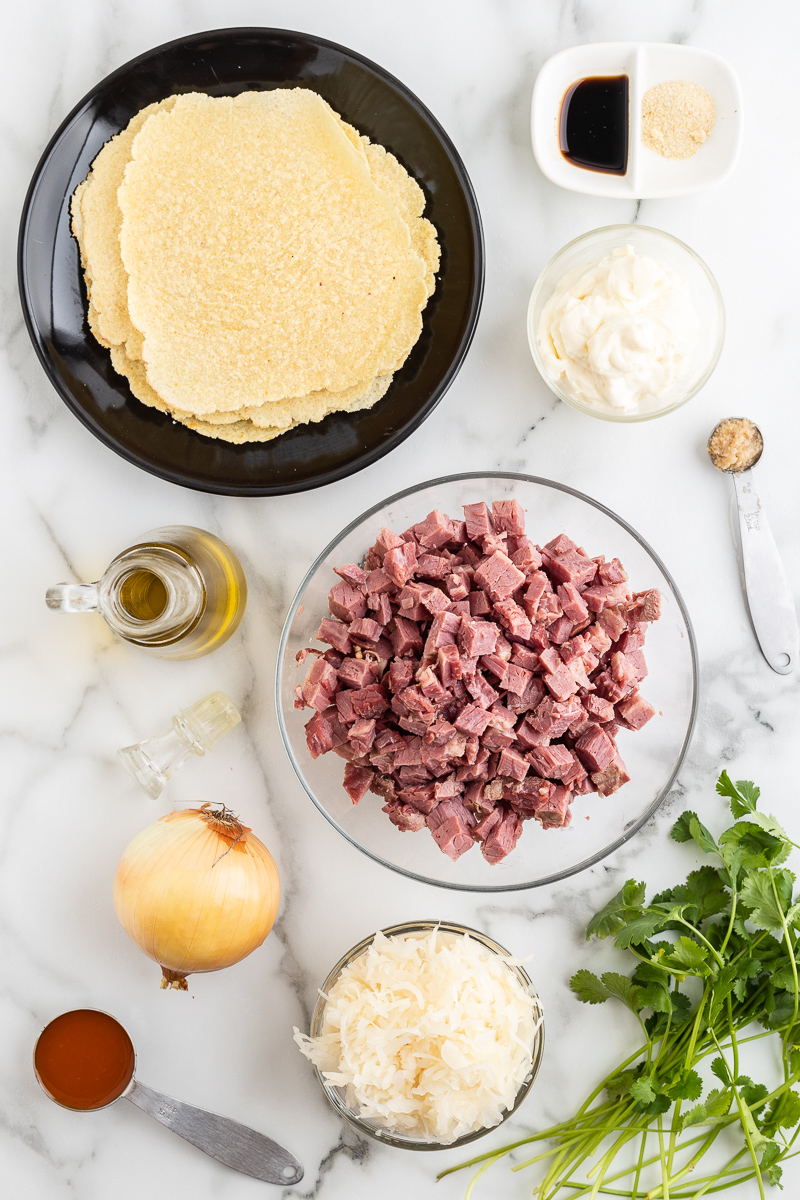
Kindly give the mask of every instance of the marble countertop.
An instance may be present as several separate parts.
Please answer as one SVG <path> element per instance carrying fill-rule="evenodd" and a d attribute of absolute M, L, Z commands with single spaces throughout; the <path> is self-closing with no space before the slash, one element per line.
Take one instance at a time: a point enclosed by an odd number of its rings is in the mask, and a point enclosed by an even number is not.
<path fill-rule="evenodd" d="M 720 768 L 761 783 L 767 807 L 797 831 L 791 788 L 798 735 L 798 678 L 770 672 L 750 629 L 736 562 L 731 484 L 711 469 L 704 449 L 709 431 L 720 417 L 746 412 L 766 436 L 758 480 L 795 594 L 799 589 L 796 319 L 800 253 L 790 207 L 798 185 L 798 162 L 791 146 L 796 89 L 788 47 L 800 40 L 800 9 L 783 0 L 758 13 L 746 1 L 682 0 L 647 7 L 638 0 L 408 0 L 396 6 L 367 0 L 230 0 L 223 9 L 207 0 L 31 0 L 6 9 L 2 120 L 1 342 L 3 547 L 0 722 L 3 807 L 0 848 L 0 1165 L 5 1195 L 33 1200 L 125 1200 L 175 1189 L 198 1200 L 249 1200 L 267 1186 L 224 1169 L 123 1103 L 93 1115 L 76 1115 L 48 1103 L 33 1079 L 30 1054 L 39 1029 L 60 1010 L 89 1005 L 117 1014 L 135 1039 L 142 1082 L 259 1128 L 294 1150 L 306 1166 L 303 1184 L 280 1193 L 295 1200 L 399 1200 L 410 1193 L 458 1200 L 467 1176 L 450 1176 L 433 1190 L 435 1173 L 464 1154 L 414 1155 L 363 1141 L 333 1115 L 290 1037 L 293 1023 L 306 1027 L 317 986 L 338 956 L 372 929 L 420 916 L 454 919 L 478 926 L 521 955 L 527 955 L 547 1013 L 548 1044 L 538 1083 L 512 1122 L 474 1147 L 482 1150 L 572 1113 L 587 1091 L 623 1056 L 632 1035 L 628 1016 L 577 1004 L 566 983 L 578 966 L 620 962 L 611 947 L 583 943 L 585 922 L 634 872 L 656 886 L 672 883 L 697 861 L 666 837 L 672 817 L 688 804 L 719 830 L 726 816 L 713 788 Z M 289 26 L 352 46 L 402 79 L 436 113 L 464 158 L 482 208 L 487 248 L 486 299 L 474 344 L 450 391 L 423 427 L 383 461 L 327 489 L 276 499 L 217 498 L 179 489 L 139 471 L 100 445 L 61 403 L 38 364 L 21 319 L 15 281 L 15 234 L 25 189 L 44 145 L 67 112 L 103 75 L 159 42 L 222 24 Z M 282 749 L 273 704 L 275 656 L 284 613 L 309 563 L 342 526 L 385 495 L 441 473 L 489 468 L 539 474 L 581 489 L 632 523 L 669 565 L 692 614 L 702 663 L 699 725 L 679 780 L 657 818 L 613 857 L 556 887 L 487 898 L 438 890 L 391 874 L 347 844 L 308 802 Z M 531 286 L 544 263 L 565 241 L 594 226 L 630 220 L 660 227 L 685 240 L 706 260 L 720 283 L 727 309 L 727 340 L 717 372 L 691 404 L 664 419 L 623 428 L 590 419 L 557 402 L 534 371 L 523 321 Z M 529 100 L 537 69 L 554 51 L 584 42 L 629 39 L 680 42 L 717 51 L 739 72 L 747 108 L 743 154 L 729 183 L 694 196 L 634 204 L 561 191 L 540 176 L 529 148 Z M 158 990 L 158 968 L 135 950 L 114 918 L 110 881 L 123 846 L 169 806 L 224 796 L 271 847 L 280 867 L 285 895 L 277 925 L 262 949 L 233 969 L 194 978 L 188 995 Z M 144 531 L 170 522 L 205 526 L 233 545 L 245 565 L 252 597 L 240 632 L 216 655 L 177 665 L 150 658 L 116 640 L 98 617 L 55 617 L 43 605 L 46 586 L 64 579 L 95 579 L 114 554 Z M 242 706 L 244 721 L 207 759 L 187 764 L 160 801 L 149 801 L 121 771 L 114 750 L 157 731 L 174 711 L 218 686 Z M 501 1164 L 475 1196 L 528 1197 L 534 1177 Z M 800 1188 L 800 1164 L 787 1166 L 785 1196 Z M 746 1184 L 730 1200 L 757 1194 Z"/>

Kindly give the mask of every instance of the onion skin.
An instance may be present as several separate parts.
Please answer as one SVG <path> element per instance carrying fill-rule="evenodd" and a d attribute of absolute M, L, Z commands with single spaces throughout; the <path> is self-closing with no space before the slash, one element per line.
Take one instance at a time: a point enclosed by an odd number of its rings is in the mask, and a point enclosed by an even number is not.
<path fill-rule="evenodd" d="M 238 962 L 262 944 L 273 925 L 281 899 L 278 869 L 264 844 L 225 810 L 204 808 L 173 811 L 142 831 L 126 848 L 116 870 L 113 887 L 114 906 L 121 925 L 140 949 L 163 968 L 161 986 L 187 990 L 187 974 L 219 970 Z"/>

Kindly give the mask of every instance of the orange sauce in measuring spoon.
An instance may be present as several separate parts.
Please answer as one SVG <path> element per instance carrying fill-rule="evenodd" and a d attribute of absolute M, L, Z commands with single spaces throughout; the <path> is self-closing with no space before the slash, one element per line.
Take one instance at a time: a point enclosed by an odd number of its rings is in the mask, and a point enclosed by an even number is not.
<path fill-rule="evenodd" d="M 62 1014 L 45 1027 L 37 1042 L 34 1053 L 34 1067 L 40 1083 L 53 1100 L 72 1109 L 89 1110 L 103 1107 L 120 1097 L 133 1077 L 135 1061 L 134 1047 L 125 1029 L 113 1018 L 99 1010 L 81 1009 Z"/>

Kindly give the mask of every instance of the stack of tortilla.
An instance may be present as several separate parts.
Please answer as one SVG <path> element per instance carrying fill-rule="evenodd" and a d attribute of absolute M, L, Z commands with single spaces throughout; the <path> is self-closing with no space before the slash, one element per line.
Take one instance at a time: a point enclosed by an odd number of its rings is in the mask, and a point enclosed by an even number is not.
<path fill-rule="evenodd" d="M 312 90 L 278 90 L 218 98 L 192 93 L 150 105 L 104 146 L 71 199 L 72 227 L 79 244 L 88 297 L 90 327 L 137 398 L 201 434 L 237 443 L 269 440 L 302 423 L 320 421 L 330 413 L 368 409 L 381 398 L 420 335 L 423 309 L 434 289 L 440 251 L 433 225 L 422 217 L 424 194 L 394 156 L 349 126 Z"/>

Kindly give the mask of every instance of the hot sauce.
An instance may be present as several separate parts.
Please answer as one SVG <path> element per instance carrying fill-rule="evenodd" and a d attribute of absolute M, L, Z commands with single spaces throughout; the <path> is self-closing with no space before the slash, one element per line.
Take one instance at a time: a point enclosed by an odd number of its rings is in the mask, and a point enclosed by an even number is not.
<path fill-rule="evenodd" d="M 39 1080 L 46 1092 L 57 1102 L 72 1109 L 89 1110 L 103 1107 L 121 1096 L 133 1077 L 135 1061 L 134 1047 L 125 1029 L 109 1015 L 91 1008 L 71 1011 L 58 1016 L 44 1029 L 37 1042 L 34 1053 L 34 1067 Z"/>

